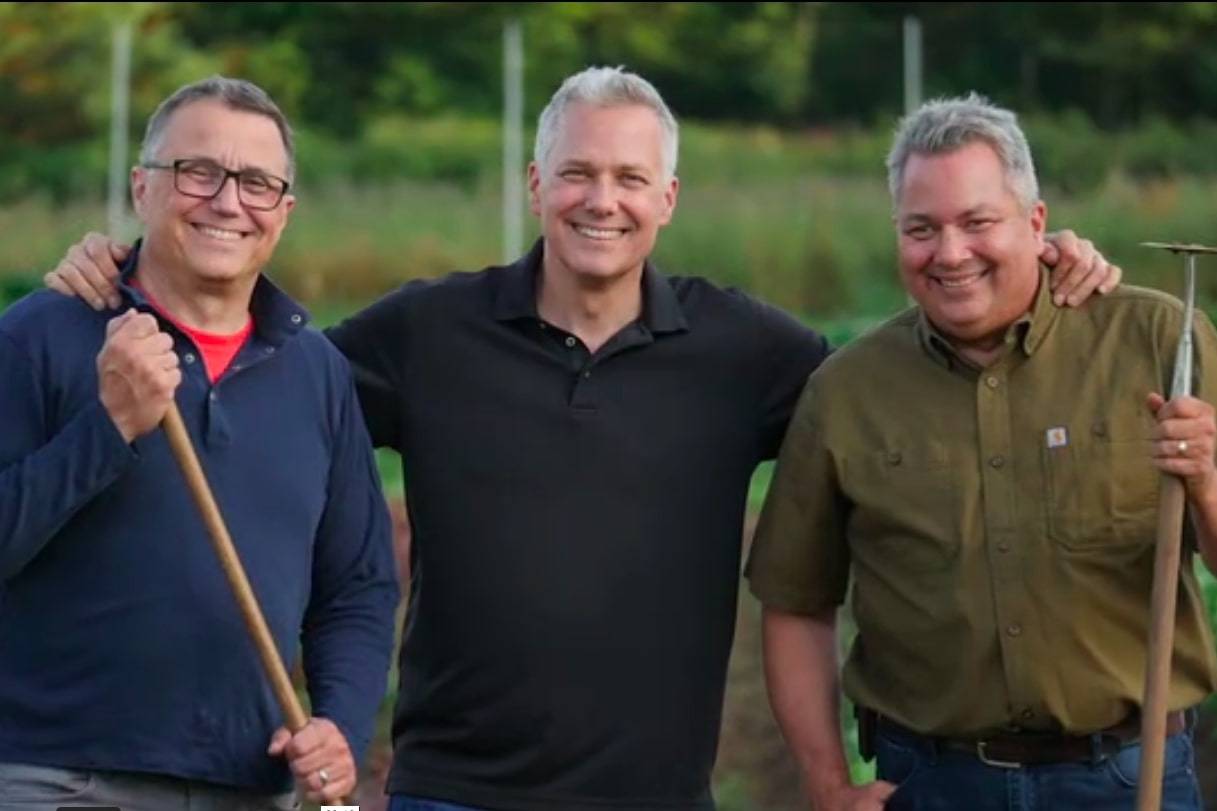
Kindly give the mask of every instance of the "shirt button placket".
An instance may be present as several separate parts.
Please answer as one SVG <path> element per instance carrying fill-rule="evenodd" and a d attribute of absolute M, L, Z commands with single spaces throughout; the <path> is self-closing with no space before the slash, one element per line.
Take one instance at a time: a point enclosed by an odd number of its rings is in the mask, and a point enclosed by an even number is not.
<path fill-rule="evenodd" d="M 1011 418 L 1005 365 L 1000 364 L 981 371 L 974 388 L 979 420 L 979 455 L 984 511 L 984 529 L 989 551 L 990 573 L 995 591 L 997 614 L 997 638 L 1002 649 L 1008 687 L 1016 700 L 1026 687 L 1020 664 L 1026 653 L 1023 649 L 1024 627 L 1017 618 L 1023 614 L 1021 572 L 1013 550 L 1013 542 L 1017 535 L 1018 518 L 1011 511 L 1014 500 L 1012 489 L 1016 483 L 1010 428 Z M 1016 703 L 1020 710 L 1026 705 L 1025 699 Z"/>

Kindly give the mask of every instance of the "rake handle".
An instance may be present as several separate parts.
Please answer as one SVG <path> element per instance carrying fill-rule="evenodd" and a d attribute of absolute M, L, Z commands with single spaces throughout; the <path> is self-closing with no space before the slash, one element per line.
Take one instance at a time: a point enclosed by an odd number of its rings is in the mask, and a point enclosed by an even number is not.
<path fill-rule="evenodd" d="M 1138 788 L 1137 811 L 1156 811 L 1160 810 L 1164 771 L 1164 755 L 1178 583 L 1181 557 L 1181 536 L 1185 494 L 1183 481 L 1175 476 L 1163 475 L 1161 481 L 1146 671 L 1145 690 L 1142 707 L 1140 739 L 1142 752 Z"/>
<path fill-rule="evenodd" d="M 291 684 L 288 673 L 279 653 L 196 453 L 176 403 L 170 403 L 162 423 L 171 451 L 183 473 L 189 491 L 204 521 L 213 547 L 236 600 L 246 627 L 251 637 L 277 700 L 284 714 L 286 727 L 294 734 L 307 726 L 308 719 Z M 345 799 L 339 798 L 336 804 L 345 805 Z"/>

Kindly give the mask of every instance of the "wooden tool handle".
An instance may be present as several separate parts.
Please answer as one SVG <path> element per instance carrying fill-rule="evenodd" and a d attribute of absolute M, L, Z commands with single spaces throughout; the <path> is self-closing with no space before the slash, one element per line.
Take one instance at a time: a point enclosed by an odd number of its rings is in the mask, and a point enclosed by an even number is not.
<path fill-rule="evenodd" d="M 1160 807 L 1164 773 L 1164 755 L 1178 583 L 1180 574 L 1181 538 L 1185 493 L 1183 481 L 1175 476 L 1163 475 L 1160 487 L 1158 521 L 1151 605 L 1151 618 L 1147 643 L 1147 657 L 1145 691 L 1142 704 L 1140 741 L 1142 749 L 1137 806 L 1138 811 L 1158 811 Z"/>
<path fill-rule="evenodd" d="M 184 475 L 189 491 L 201 514 L 214 549 L 237 602 L 244 622 L 256 648 L 264 669 L 285 718 L 285 725 L 294 734 L 306 726 L 308 719 L 291 684 L 289 676 L 278 651 L 205 475 L 176 404 L 171 403 L 162 423 L 170 448 Z M 336 804 L 346 805 L 341 797 Z"/>

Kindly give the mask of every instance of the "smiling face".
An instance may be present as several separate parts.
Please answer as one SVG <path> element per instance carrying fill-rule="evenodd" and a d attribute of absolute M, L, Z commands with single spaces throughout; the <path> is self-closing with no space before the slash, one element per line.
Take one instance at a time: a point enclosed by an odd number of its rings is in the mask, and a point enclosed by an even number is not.
<path fill-rule="evenodd" d="M 187 196 L 175 190 L 173 170 L 135 167 L 131 177 L 135 211 L 144 225 L 144 241 L 140 262 L 208 285 L 251 283 L 272 255 L 295 201 L 289 194 L 271 211 L 252 210 L 239 201 L 235 178 L 228 178 L 217 196 L 209 200 Z M 279 177 L 288 177 L 288 156 L 278 128 L 273 120 L 257 113 L 231 109 L 219 101 L 210 99 L 187 104 L 175 111 L 167 123 L 155 159 L 157 163 L 169 164 L 182 158 L 207 159 L 231 170 L 255 169 Z"/>
<path fill-rule="evenodd" d="M 1042 247 L 1047 208 L 1039 201 L 1026 211 L 1010 188 L 998 156 L 986 142 L 974 142 L 949 152 L 938 154 L 913 153 L 905 163 L 901 193 L 897 205 L 896 220 L 899 233 L 899 259 L 903 284 L 931 322 L 960 348 L 987 351 L 1000 343 L 1007 328 L 1031 308 L 1039 283 L 1038 256 Z"/>
<path fill-rule="evenodd" d="M 649 107 L 637 105 L 603 107 L 574 102 L 564 112 L 556 141 L 543 166 L 533 163 L 529 168 L 529 186 L 532 212 L 540 217 L 545 244 L 544 253 L 545 272 L 574 275 L 578 283 L 601 285 L 636 276 L 653 249 L 660 228 L 670 222 L 677 198 L 678 180 L 665 177 L 662 154 L 662 133 L 659 119 Z"/>

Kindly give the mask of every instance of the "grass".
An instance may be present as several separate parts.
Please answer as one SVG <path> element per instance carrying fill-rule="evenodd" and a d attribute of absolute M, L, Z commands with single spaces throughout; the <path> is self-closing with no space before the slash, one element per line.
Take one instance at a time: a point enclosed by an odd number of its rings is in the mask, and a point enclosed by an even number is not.
<path fill-rule="evenodd" d="M 895 312 L 906 300 L 895 276 L 895 246 L 886 192 L 880 179 L 835 179 L 795 173 L 787 176 L 729 181 L 719 177 L 685 178 L 674 222 L 665 230 L 655 256 L 661 268 L 672 274 L 697 274 L 747 290 L 819 324 L 848 324 Z M 303 190 L 270 272 L 309 306 L 359 305 L 411 278 L 434 277 L 456 269 L 476 269 L 502 260 L 499 191 L 493 184 L 475 187 L 402 181 L 387 185 L 358 187 L 342 183 Z M 1090 238 L 1126 270 L 1126 280 L 1178 291 L 1180 272 L 1173 257 L 1139 247 L 1140 241 L 1174 239 L 1211 243 L 1217 240 L 1217 180 L 1164 180 L 1137 184 L 1115 175 L 1094 195 L 1073 198 L 1047 190 L 1051 227 L 1068 226 Z M 0 208 L 7 233 L 21 235 L 0 245 L 0 280 L 17 276 L 33 283 L 86 231 L 104 229 L 104 209 L 98 202 L 80 202 L 58 209 L 47 200 L 34 198 Z M 1201 286 L 1202 302 L 1217 303 L 1217 275 L 1204 274 Z M 528 239 L 535 235 L 534 219 L 527 215 Z M 133 223 L 122 234 L 128 239 L 135 234 Z"/>

